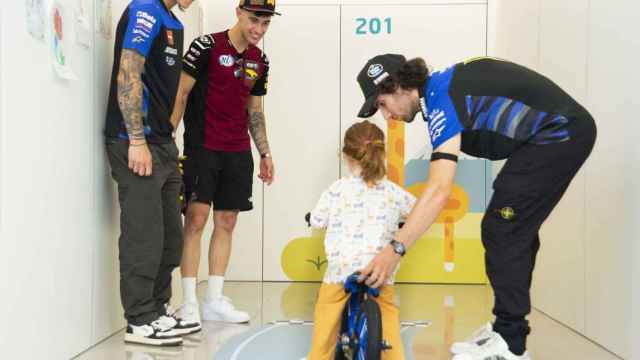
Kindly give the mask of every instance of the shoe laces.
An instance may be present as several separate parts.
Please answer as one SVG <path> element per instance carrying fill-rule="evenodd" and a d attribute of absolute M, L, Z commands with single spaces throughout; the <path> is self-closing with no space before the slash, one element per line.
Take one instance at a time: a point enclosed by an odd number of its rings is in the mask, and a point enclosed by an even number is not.
<path fill-rule="evenodd" d="M 165 324 L 159 319 L 150 323 L 149 327 L 153 328 L 154 332 L 164 332 L 169 330 Z"/>

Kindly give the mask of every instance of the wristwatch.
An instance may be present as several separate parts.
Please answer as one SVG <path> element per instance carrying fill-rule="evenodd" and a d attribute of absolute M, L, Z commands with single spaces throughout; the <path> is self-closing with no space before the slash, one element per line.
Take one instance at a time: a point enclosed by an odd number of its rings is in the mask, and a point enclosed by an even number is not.
<path fill-rule="evenodd" d="M 270 153 L 266 153 L 264 154 L 260 154 L 261 159 L 270 158 L 271 156 L 271 154 Z"/>
<path fill-rule="evenodd" d="M 404 245 L 400 242 L 394 239 L 390 242 L 390 244 L 394 252 L 402 257 L 403 256 L 405 255 L 406 251 L 406 249 Z"/>

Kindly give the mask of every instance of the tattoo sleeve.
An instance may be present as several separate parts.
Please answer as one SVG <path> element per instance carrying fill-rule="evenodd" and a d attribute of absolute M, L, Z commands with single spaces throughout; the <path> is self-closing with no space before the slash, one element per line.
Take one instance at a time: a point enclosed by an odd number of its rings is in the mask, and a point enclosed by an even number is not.
<path fill-rule="evenodd" d="M 143 118 L 143 85 L 141 76 L 144 68 L 145 58 L 140 54 L 134 51 L 127 49 L 123 49 L 117 81 L 119 106 L 123 115 L 125 125 L 130 140 L 145 140 Z"/>
<path fill-rule="evenodd" d="M 249 111 L 249 131 L 260 154 L 270 153 L 270 149 L 267 137 L 265 116 L 262 111 Z"/>

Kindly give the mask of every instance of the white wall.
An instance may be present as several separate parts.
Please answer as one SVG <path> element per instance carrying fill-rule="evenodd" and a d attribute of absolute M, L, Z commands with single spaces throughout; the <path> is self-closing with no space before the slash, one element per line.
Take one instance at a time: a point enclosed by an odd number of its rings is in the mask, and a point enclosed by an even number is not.
<path fill-rule="evenodd" d="M 640 303 L 640 274 L 640 261 L 633 261 L 634 268 L 633 272 L 632 289 L 633 292 L 632 299 L 631 320 L 629 327 L 629 334 L 640 334 L 640 307 L 636 306 Z M 635 242 L 634 240 L 632 255 L 634 259 L 640 259 L 640 242 L 637 240 L 640 239 L 640 226 L 636 225 L 633 231 Z M 630 359 L 635 360 L 640 360 L 640 341 L 634 341 L 633 335 L 630 340 L 632 344 L 631 355 Z M 636 146 L 634 156 L 631 161 L 634 165 L 636 172 L 640 171 L 640 146 Z M 640 190 L 635 186 L 633 196 L 635 204 L 640 204 Z M 632 215 L 635 223 L 640 217 L 640 210 L 637 205 L 633 210 Z M 640 124 L 636 123 L 633 129 L 636 134 L 640 131 Z"/>
<path fill-rule="evenodd" d="M 48 46 L 32 38 L 26 31 L 24 2 L 3 2 L 2 37 L 2 82 L 4 87 L 2 146 L 2 221 L 1 238 L 4 247 L 1 272 L 8 275 L 3 282 L 3 309 L 9 309 L 4 321 L 12 326 L 2 326 L 2 345 L 21 350 L 21 356 L 31 357 L 66 358 L 91 342 L 92 255 L 95 235 L 93 193 L 92 151 L 95 139 L 93 135 L 93 51 L 68 44 L 66 51 L 74 70 L 81 78 L 77 81 L 69 82 L 58 79 L 52 71 Z M 32 340 L 41 331 L 44 321 L 57 329 L 54 336 L 42 337 L 45 346 L 33 346 Z M 72 32 L 69 25 L 65 23 L 64 34 Z"/>
<path fill-rule="evenodd" d="M 1 51 L 3 48 L 3 7 L 0 7 L 0 139 L 4 138 L 3 137 L 4 131 L 4 106 L 3 108 L 4 99 L 3 94 L 4 96 L 3 65 L 3 55 L 7 52 Z M 0 204 L 2 204 L 4 199 L 3 200 L 2 188 L 3 190 L 2 182 L 3 184 L 2 177 L 2 156 L 4 152 L 3 147 L 4 142 L 0 141 Z M 0 234 L 2 234 L 2 210 L 2 206 L 0 206 Z"/>
<path fill-rule="evenodd" d="M 640 303 L 640 261 L 636 261 L 640 258 L 640 242 L 637 240 L 640 239 L 640 228 L 637 224 L 637 221 L 640 217 L 640 208 L 636 205 L 632 212 L 630 216 L 634 219 L 631 221 L 636 224 L 632 232 L 634 240 L 631 255 L 635 261 L 633 261 L 632 284 L 632 304 L 630 320 L 628 331 L 629 334 L 640 334 L 640 307 L 636 306 Z M 640 341 L 637 341 L 637 337 L 631 335 L 630 339 L 631 343 L 631 355 L 628 359 L 635 360 L 640 360 Z M 635 146 L 635 152 L 632 158 L 632 162 L 636 172 L 640 172 L 640 146 Z M 634 187 L 632 198 L 636 204 L 640 204 L 640 190 L 636 187 Z M 640 124 L 636 123 L 633 129 L 634 133 L 640 132 Z"/>
<path fill-rule="evenodd" d="M 630 357 L 631 337 L 638 341 L 638 334 L 625 334 L 617 329 L 626 329 L 630 319 L 629 315 L 634 305 L 631 301 L 631 289 L 640 284 L 632 281 L 633 263 L 640 260 L 632 257 L 631 250 L 638 239 L 633 236 L 633 227 L 637 226 L 637 220 L 632 215 L 637 205 L 629 195 L 633 188 L 637 186 L 639 173 L 626 159 L 633 159 L 633 152 L 637 145 L 637 134 L 629 130 L 629 124 L 637 121 L 637 109 L 640 104 L 636 95 L 640 76 L 634 68 L 638 65 L 634 58 L 640 54 L 640 43 L 636 35 L 640 30 L 635 14 L 640 10 L 638 3 L 631 0 L 620 0 L 615 2 L 600 0 L 591 0 L 589 16 L 589 63 L 588 67 L 589 103 L 596 119 L 600 119 L 599 139 L 592 161 L 587 168 L 587 186 L 586 249 L 587 279 L 586 328 L 587 334 L 623 356 Z"/>
<path fill-rule="evenodd" d="M 283 271 L 281 259 L 284 248 L 291 239 L 305 235 L 309 232 L 303 216 L 312 209 L 319 195 L 331 183 L 339 177 L 340 83 L 340 10 L 338 6 L 309 5 L 305 6 L 283 5 L 278 7 L 287 15 L 275 19 L 270 31 L 265 37 L 265 49 L 273 65 L 270 75 L 270 93 L 265 99 L 267 116 L 271 120 L 270 139 L 278 176 L 277 182 L 264 190 L 264 240 L 263 280 L 288 280 Z"/>
<path fill-rule="evenodd" d="M 106 160 L 102 133 L 113 55 L 113 36 L 107 40 L 94 32 L 94 1 L 84 1 L 91 30 L 91 45 L 88 49 L 77 45 L 71 16 L 80 2 L 76 0 L 58 0 L 66 14 L 63 31 L 65 35 L 67 58 L 79 79 L 72 81 L 61 80 L 53 73 L 48 43 L 38 41 L 29 35 L 26 28 L 24 1 L 9 1 L 0 6 L 0 241 L 3 246 L 0 262 L 0 272 L 5 275 L 1 287 L 0 307 L 6 311 L 4 315 L 5 326 L 0 329 L 0 344 L 5 350 L 3 358 L 38 358 L 59 359 L 70 358 L 110 335 L 124 326 L 120 302 L 117 245 L 119 219 L 115 191 Z M 128 0 L 112 0 L 113 30 Z"/>
<path fill-rule="evenodd" d="M 637 219 L 640 219 L 640 207 L 636 204 L 640 204 L 640 190 L 637 186 L 632 188 L 634 189 L 632 198 L 636 205 L 631 213 L 632 221 L 636 225 L 632 232 L 634 240 L 632 255 L 636 260 L 632 262 L 634 266 L 632 284 L 632 292 L 633 290 L 632 301 L 631 318 L 631 323 L 629 327 L 629 334 L 640 334 L 640 307 L 636 306 L 640 303 L 640 261 L 636 261 L 640 258 L 640 232 L 640 226 L 637 222 Z M 640 146 L 635 146 L 635 152 L 632 154 L 631 163 L 636 173 L 640 172 Z M 630 360 L 640 360 L 640 341 L 634 341 L 633 335 L 631 338 L 632 347 Z M 636 133 L 640 132 L 640 123 L 634 122 L 633 132 Z"/>
<path fill-rule="evenodd" d="M 94 127 L 91 135 L 94 140 L 92 149 L 93 159 L 92 164 L 94 175 L 93 199 L 95 215 L 95 233 L 93 253 L 93 288 L 91 300 L 93 304 L 92 335 L 91 345 L 107 337 L 125 325 L 120 299 L 118 249 L 119 223 L 119 210 L 117 200 L 117 188 L 111 177 L 103 141 L 103 131 L 113 59 L 114 38 L 113 34 L 109 39 L 97 33 L 98 25 L 94 23 L 96 28 L 94 32 L 94 51 L 95 55 L 93 71 L 94 81 L 94 90 L 93 95 L 94 107 L 92 116 Z M 112 4 L 112 31 L 114 32 L 120 16 L 128 2 L 124 0 L 115 0 Z M 99 14 L 104 10 L 96 8 L 94 13 Z"/>
<path fill-rule="evenodd" d="M 573 0 L 564 1 L 544 0 L 495 0 L 490 5 L 493 27 L 490 54 L 516 61 L 540 71 L 554 80 L 590 110 L 598 125 L 598 139 L 591 157 L 573 182 L 565 196 L 544 226 L 541 234 L 542 246 L 534 278 L 533 305 L 543 311 L 625 358 L 631 358 L 631 314 L 633 307 L 631 291 L 639 286 L 632 279 L 633 264 L 640 260 L 631 250 L 637 243 L 637 204 L 630 195 L 637 185 L 637 155 L 631 153 L 638 147 L 633 138 L 637 133 L 629 130 L 630 124 L 636 124 L 638 74 L 634 69 L 635 59 L 640 53 L 637 40 L 638 26 L 634 16 L 639 8 L 635 1 Z"/>

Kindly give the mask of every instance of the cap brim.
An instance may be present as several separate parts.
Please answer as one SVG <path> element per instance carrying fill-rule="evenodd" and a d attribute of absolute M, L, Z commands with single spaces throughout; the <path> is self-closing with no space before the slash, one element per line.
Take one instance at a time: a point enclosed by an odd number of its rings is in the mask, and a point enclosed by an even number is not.
<path fill-rule="evenodd" d="M 241 6 L 241 8 L 247 11 L 261 13 L 269 13 L 269 14 L 281 16 L 281 13 L 275 11 L 262 8 L 258 8 L 249 6 Z"/>
<path fill-rule="evenodd" d="M 376 93 L 367 98 L 367 99 L 361 108 L 358 114 L 358 117 L 363 118 L 368 118 L 374 115 L 377 111 L 378 110 L 376 105 L 378 96 L 378 93 Z"/>

